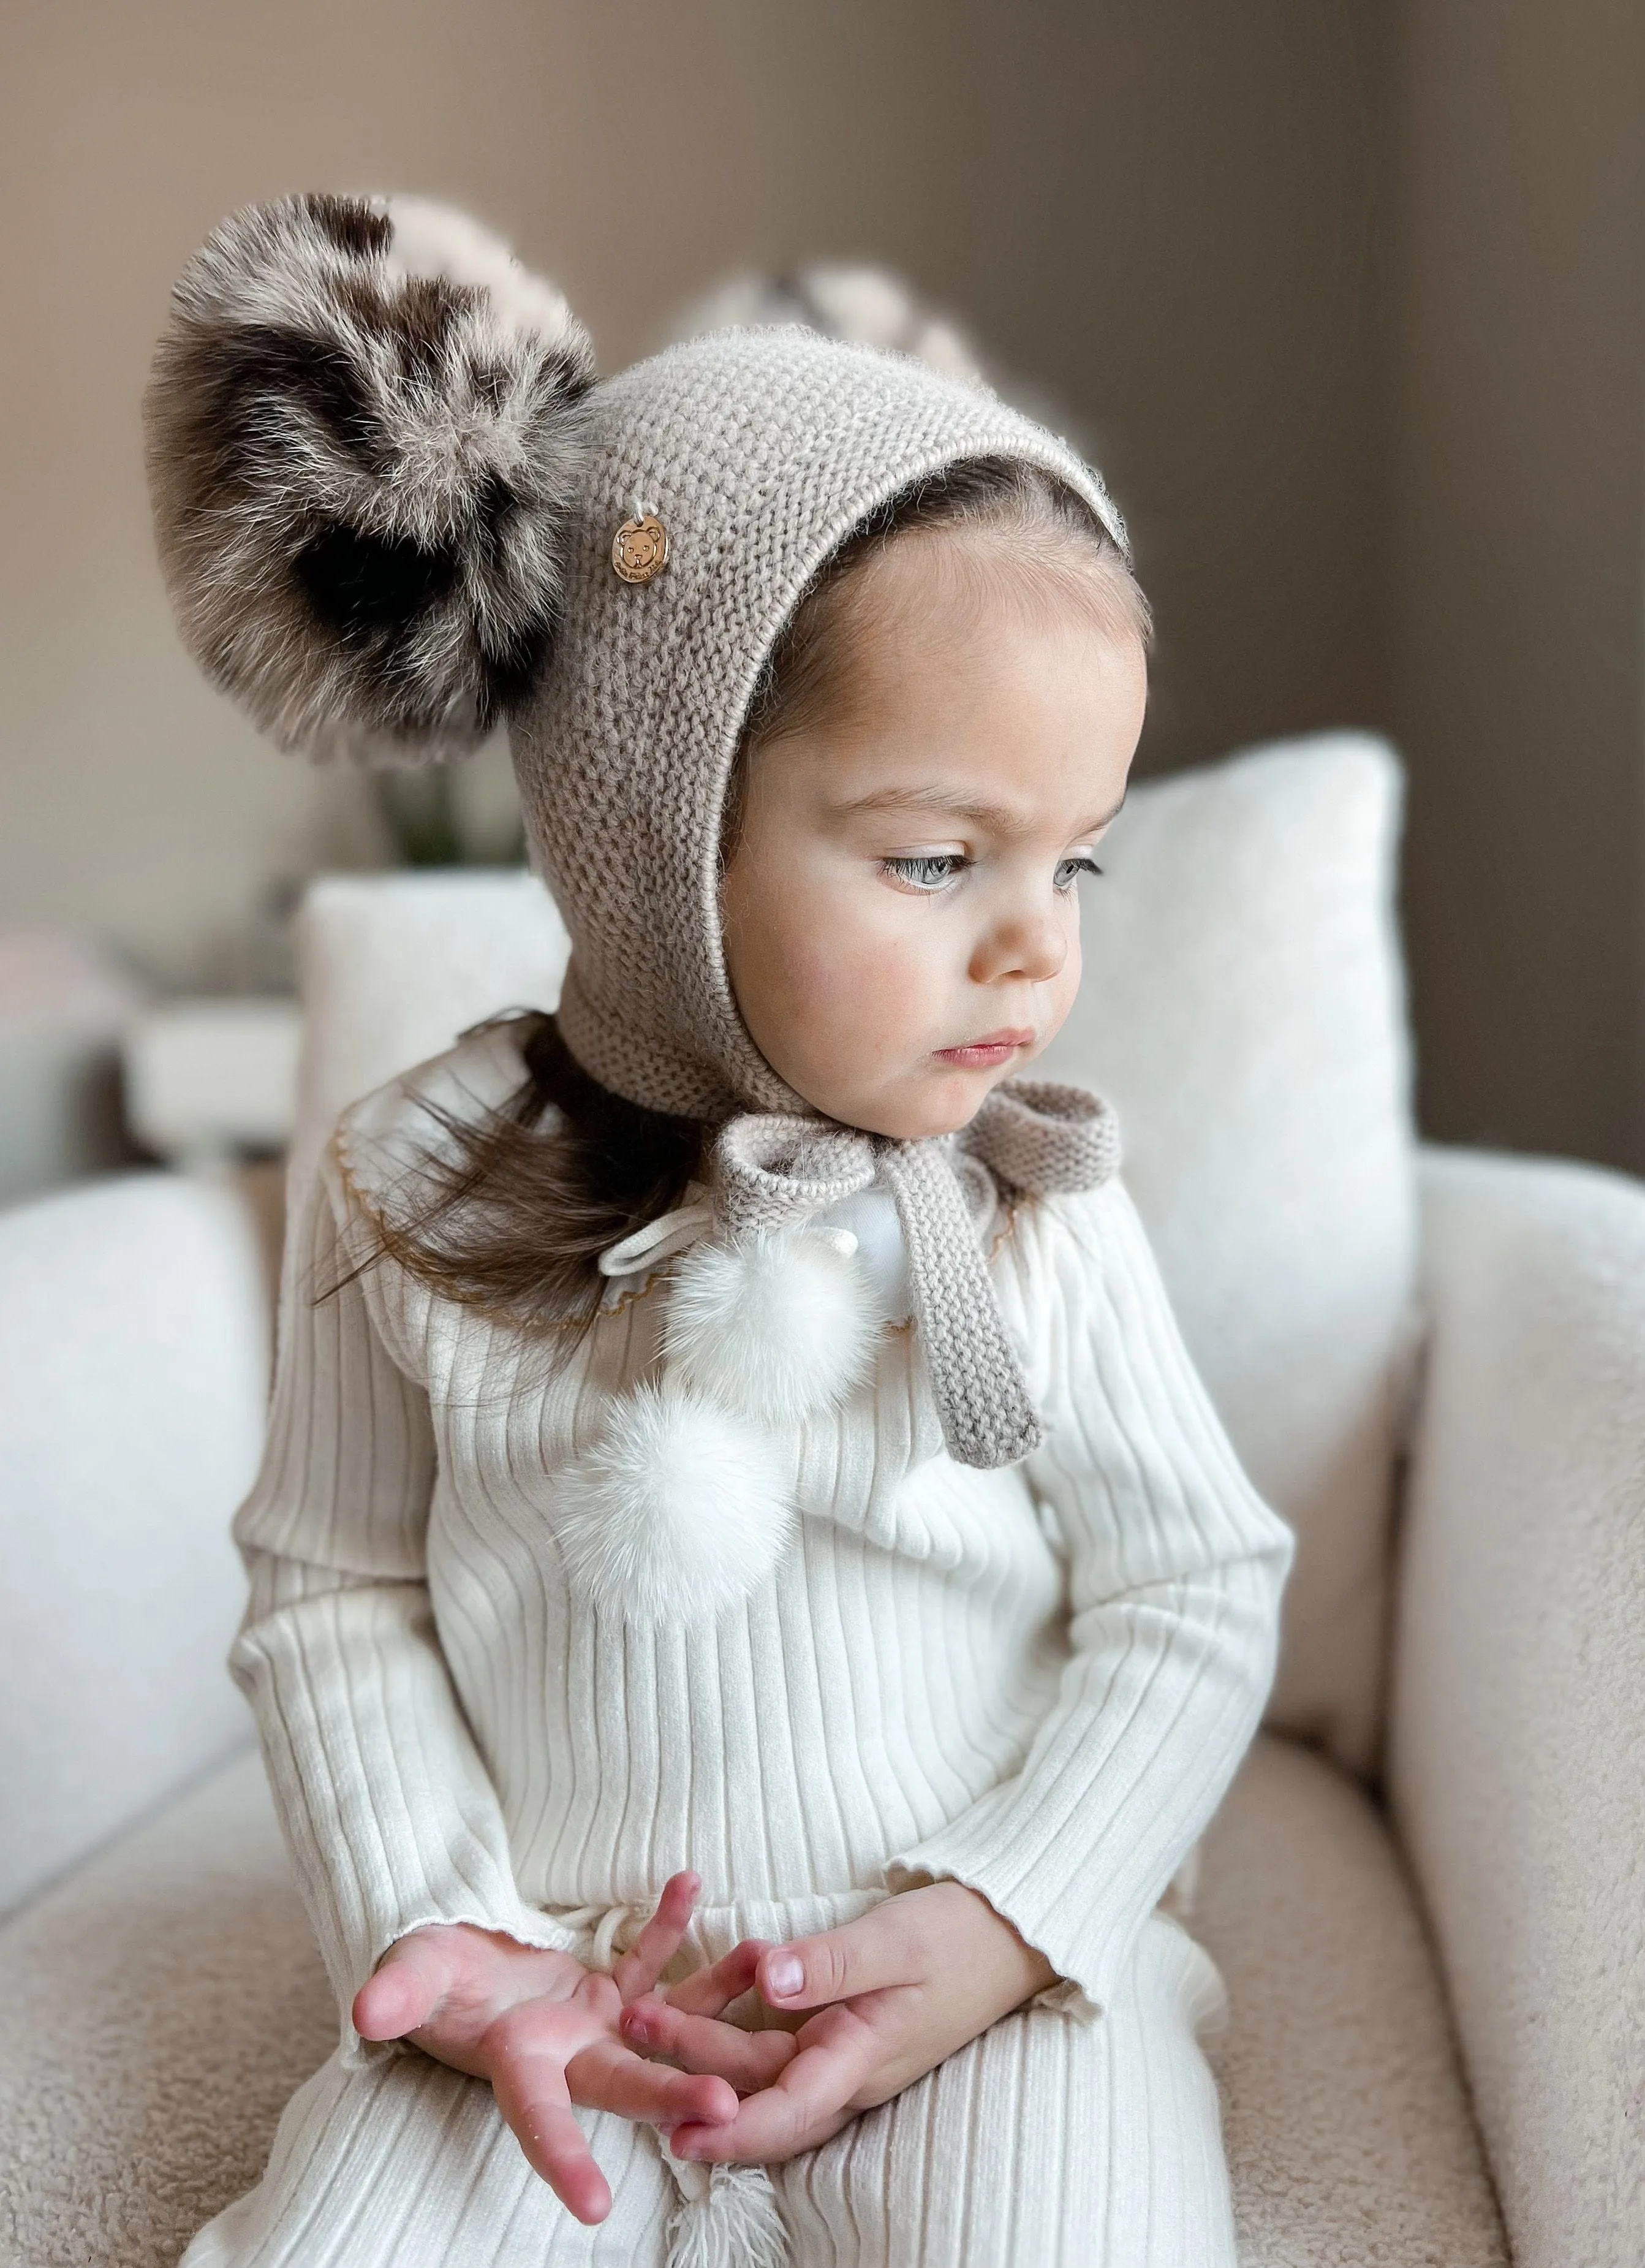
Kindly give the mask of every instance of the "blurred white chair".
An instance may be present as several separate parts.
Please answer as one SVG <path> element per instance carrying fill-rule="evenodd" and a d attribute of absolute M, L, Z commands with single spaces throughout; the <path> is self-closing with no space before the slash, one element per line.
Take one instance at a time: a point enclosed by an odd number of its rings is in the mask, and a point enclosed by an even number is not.
<path fill-rule="evenodd" d="M 1346 736 L 1270 750 L 1136 791 L 1085 908 L 1086 991 L 1050 1067 L 1102 1086 L 1118 1103 L 1130 1174 L 1197 1357 L 1252 1473 L 1299 1530 L 1281 1671 L 1266 1729 L 1208 1838 L 1193 1926 L 1229 1978 L 1234 2021 L 1215 2047 L 1246 2268 L 1637 2268 L 1645 2224 L 1645 2142 L 1638 2105 L 1645 2022 L 1645 1811 L 1638 1764 L 1645 1721 L 1645 1189 L 1585 1168 L 1417 1149 L 1410 1123 L 1400 969 L 1392 914 L 1398 774 L 1378 745 Z M 14 1852 L 13 1889 L 68 1867 L 0 1927 L 0 2134 L 18 2260 L 153 2268 L 258 2172 L 280 2103 L 334 2039 L 334 2013 L 289 1879 L 254 1756 L 187 1785 L 232 1736 L 234 1701 L 220 1667 L 234 1614 L 221 1535 L 255 1444 L 245 1381 L 261 1359 L 240 1223 L 191 1190 L 163 1233 L 137 1219 L 157 1183 L 137 1181 L 61 1198 L 0 1223 L 0 1594 L 15 1619 L 4 1735 L 25 1761 L 0 1786 L 0 1847 Z M 307 1018 L 293 1174 L 305 1174 L 339 1107 L 491 1012 L 553 1000 L 566 951 L 552 908 L 527 876 L 454 875 L 327 881 L 310 896 L 301 939 Z M 99 1336 L 91 1365 L 63 1359 L 93 1306 Z"/>
<path fill-rule="evenodd" d="M 169 1163 L 196 1167 L 287 1151 L 295 1123 L 302 1013 L 295 998 L 228 997 L 171 999 L 138 1017 L 125 1035 L 122 1047 L 126 1113 L 130 1130 L 149 1152 Z"/>

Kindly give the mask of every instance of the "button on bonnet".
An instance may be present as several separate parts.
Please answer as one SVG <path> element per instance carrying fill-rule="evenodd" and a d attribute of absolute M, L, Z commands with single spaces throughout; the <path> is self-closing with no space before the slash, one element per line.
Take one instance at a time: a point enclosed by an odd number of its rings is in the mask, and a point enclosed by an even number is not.
<path fill-rule="evenodd" d="M 654 512 L 646 512 L 625 521 L 616 531 L 612 544 L 612 563 L 614 571 L 625 582 L 635 585 L 647 584 L 666 567 L 669 558 L 669 537 L 665 525 Z"/>

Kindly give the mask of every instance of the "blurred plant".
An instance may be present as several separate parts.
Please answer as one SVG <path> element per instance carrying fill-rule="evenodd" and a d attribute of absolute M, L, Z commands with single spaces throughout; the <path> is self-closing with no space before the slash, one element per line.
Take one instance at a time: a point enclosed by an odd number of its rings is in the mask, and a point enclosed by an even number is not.
<path fill-rule="evenodd" d="M 525 841 L 504 743 L 500 737 L 462 763 L 437 763 L 416 769 L 384 769 L 370 775 L 377 812 L 398 863 L 415 868 L 514 865 L 525 862 Z"/>

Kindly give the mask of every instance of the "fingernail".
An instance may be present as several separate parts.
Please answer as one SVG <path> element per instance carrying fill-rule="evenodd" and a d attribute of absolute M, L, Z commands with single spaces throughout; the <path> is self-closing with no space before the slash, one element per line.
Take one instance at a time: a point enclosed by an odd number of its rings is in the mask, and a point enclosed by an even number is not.
<path fill-rule="evenodd" d="M 804 1979 L 803 1964 L 797 1956 L 787 1952 L 780 1952 L 768 1956 L 766 1965 L 766 1975 L 768 1990 L 777 1997 L 789 1997 L 803 1990 Z"/>

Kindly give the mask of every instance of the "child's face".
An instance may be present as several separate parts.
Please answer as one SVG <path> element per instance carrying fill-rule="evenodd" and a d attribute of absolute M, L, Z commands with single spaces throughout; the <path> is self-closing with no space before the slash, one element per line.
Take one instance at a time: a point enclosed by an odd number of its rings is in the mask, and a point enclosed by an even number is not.
<path fill-rule="evenodd" d="M 724 878 L 722 902 L 728 974 L 750 1034 L 772 1066 L 813 1108 L 856 1128 L 908 1139 L 955 1130 L 972 1118 L 990 1088 L 1037 1056 L 1061 1025 L 1080 983 L 1078 874 L 1120 806 L 1143 719 L 1147 669 L 1139 639 L 1105 630 L 1081 600 L 1038 594 L 1032 603 L 1002 603 L 997 585 L 966 569 L 961 535 L 907 537 L 873 563 L 868 633 L 838 696 L 812 725 L 749 752 L 739 835 Z"/>

